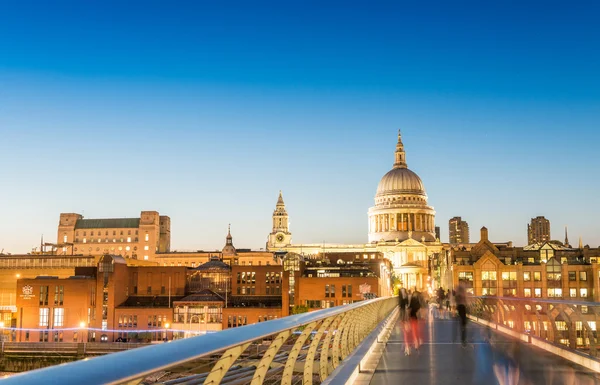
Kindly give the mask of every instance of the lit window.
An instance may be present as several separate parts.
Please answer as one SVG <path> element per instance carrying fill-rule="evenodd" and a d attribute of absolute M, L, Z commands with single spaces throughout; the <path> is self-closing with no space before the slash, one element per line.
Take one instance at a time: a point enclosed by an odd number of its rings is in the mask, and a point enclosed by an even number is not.
<path fill-rule="evenodd" d="M 524 291 L 524 297 L 531 297 L 531 288 L 525 288 Z"/>
<path fill-rule="evenodd" d="M 148 255 L 145 255 L 144 258 L 144 260 L 148 260 Z"/>
<path fill-rule="evenodd" d="M 149 241 L 149 235 L 147 232 L 145 235 L 145 241 Z"/>
<path fill-rule="evenodd" d="M 126 249 L 126 251 L 129 251 L 130 250 L 130 246 L 127 246 Z"/>
<path fill-rule="evenodd" d="M 64 235 L 63 238 L 63 243 L 67 243 L 67 239 L 68 239 L 67 235 Z"/>
<path fill-rule="evenodd" d="M 582 281 L 586 281 L 587 279 L 587 272 L 583 271 L 580 271 L 579 274 L 579 280 Z"/>
<path fill-rule="evenodd" d="M 535 272 L 534 273 L 534 281 L 541 281 L 541 272 L 537 271 Z"/>
<path fill-rule="evenodd" d="M 580 288 L 580 297 L 585 298 L 588 296 L 588 289 L 586 288 Z"/>
<path fill-rule="evenodd" d="M 588 321 L 588 324 L 590 328 L 592 331 L 596 331 L 596 321 Z"/>
<path fill-rule="evenodd" d="M 39 326 L 42 327 L 48 327 L 49 319 L 49 308 L 40 308 L 39 311 Z"/>
<path fill-rule="evenodd" d="M 524 272 L 523 273 L 523 277 L 524 281 L 531 281 L 531 272 L 527 271 L 526 271 Z"/>
<path fill-rule="evenodd" d="M 62 327 L 64 324 L 64 308 L 54 308 L 53 313 L 54 311 L 54 321 L 53 326 L 56 327 Z"/>
<path fill-rule="evenodd" d="M 86 238 L 83 238 L 83 243 L 86 243 Z"/>
<path fill-rule="evenodd" d="M 497 271 L 482 271 L 482 295 L 497 295 Z"/>
<path fill-rule="evenodd" d="M 569 290 L 570 296 L 571 298 L 575 298 L 577 295 L 577 289 L 575 288 L 570 288 Z"/>
<path fill-rule="evenodd" d="M 541 288 L 535 288 L 534 290 L 534 294 L 535 298 L 541 298 Z"/>
<path fill-rule="evenodd" d="M 560 288 L 549 288 L 548 291 L 548 296 L 549 298 L 558 297 L 562 297 L 562 289 Z"/>
<path fill-rule="evenodd" d="M 145 251 L 149 250 L 149 246 L 147 244 L 145 247 L 144 245 L 144 250 L 147 250 Z"/>
<path fill-rule="evenodd" d="M 127 237 L 127 242 L 130 243 L 131 241 L 131 237 Z"/>

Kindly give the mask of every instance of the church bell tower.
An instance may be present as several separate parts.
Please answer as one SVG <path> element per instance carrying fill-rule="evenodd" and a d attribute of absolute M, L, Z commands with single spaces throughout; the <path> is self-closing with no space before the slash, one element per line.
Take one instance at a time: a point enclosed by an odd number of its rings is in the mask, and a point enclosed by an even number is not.
<path fill-rule="evenodd" d="M 291 244 L 291 234 L 289 231 L 289 218 L 286 210 L 281 191 L 280 191 L 276 206 L 272 216 L 273 224 L 272 231 L 269 235 L 269 238 L 267 246 L 268 249 L 283 247 Z"/>

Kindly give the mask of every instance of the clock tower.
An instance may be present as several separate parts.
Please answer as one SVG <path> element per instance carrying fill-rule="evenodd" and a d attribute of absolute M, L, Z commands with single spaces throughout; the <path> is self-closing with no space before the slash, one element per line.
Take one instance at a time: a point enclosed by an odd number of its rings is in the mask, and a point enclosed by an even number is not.
<path fill-rule="evenodd" d="M 280 191 L 275 210 L 272 217 L 273 223 L 272 231 L 269 235 L 269 241 L 268 239 L 267 249 L 283 247 L 291 244 L 291 234 L 289 231 L 289 220 L 283 199 L 281 191 Z"/>

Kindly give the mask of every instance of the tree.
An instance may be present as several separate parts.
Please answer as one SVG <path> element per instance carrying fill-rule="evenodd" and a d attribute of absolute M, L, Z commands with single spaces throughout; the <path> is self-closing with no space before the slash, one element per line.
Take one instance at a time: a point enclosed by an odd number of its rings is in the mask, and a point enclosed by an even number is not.
<path fill-rule="evenodd" d="M 308 306 L 304 305 L 297 305 L 293 307 L 292 308 L 292 315 L 304 313 L 308 312 Z"/>

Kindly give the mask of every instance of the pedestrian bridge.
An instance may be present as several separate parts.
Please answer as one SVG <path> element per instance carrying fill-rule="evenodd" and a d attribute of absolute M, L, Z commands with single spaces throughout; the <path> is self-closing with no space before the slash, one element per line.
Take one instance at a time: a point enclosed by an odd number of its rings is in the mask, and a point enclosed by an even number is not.
<path fill-rule="evenodd" d="M 382 298 L 227 330 L 221 332 L 117 353 L 25 373 L 1 380 L 5 384 L 158 384 L 170 385 L 215 384 L 388 384 L 414 383 L 419 384 L 600 384 L 600 363 L 597 359 L 596 313 L 600 308 L 597 303 L 481 297 L 470 299 L 466 345 L 462 344 L 455 319 L 441 315 L 431 306 L 427 319 L 419 322 L 422 344 L 407 355 L 405 349 L 404 330 L 397 320 L 397 298 Z"/>

